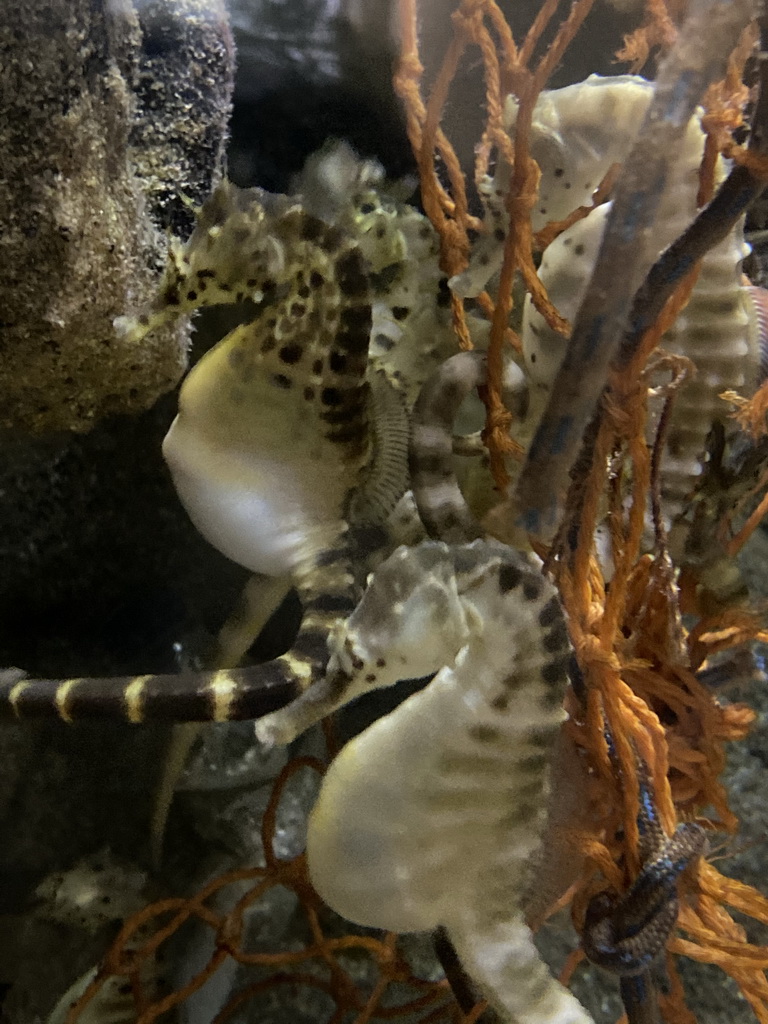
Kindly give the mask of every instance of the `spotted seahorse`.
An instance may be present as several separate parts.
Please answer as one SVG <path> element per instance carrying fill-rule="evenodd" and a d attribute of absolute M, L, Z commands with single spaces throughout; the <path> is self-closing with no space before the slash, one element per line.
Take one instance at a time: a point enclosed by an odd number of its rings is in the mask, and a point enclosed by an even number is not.
<path fill-rule="evenodd" d="M 304 606 L 303 626 L 292 649 L 282 657 L 254 668 L 175 676 L 147 676 L 130 679 L 29 680 L 7 673 L 0 687 L 0 710 L 18 715 L 54 715 L 69 721 L 81 717 L 124 717 L 133 722 L 156 718 L 180 721 L 252 718 L 283 704 L 321 676 L 327 659 L 327 629 L 353 609 L 359 592 L 353 570 L 355 529 L 383 522 L 406 487 L 407 418 L 402 400 L 382 368 L 368 363 L 371 311 L 370 271 L 354 236 L 308 213 L 298 201 L 222 184 L 202 208 L 194 233 L 183 248 L 174 245 L 155 306 L 137 320 L 121 325 L 137 340 L 156 325 L 204 305 L 239 303 L 245 320 L 198 362 L 183 384 L 178 415 L 164 441 L 164 453 L 182 501 L 202 534 L 232 559 L 256 572 L 290 575 Z"/>
<path fill-rule="evenodd" d="M 366 926 L 405 932 L 444 926 L 467 972 L 504 1018 L 534 1024 L 588 1024 L 592 1020 L 576 999 L 551 976 L 535 948 L 521 909 L 527 865 L 538 844 L 546 805 L 547 765 L 564 713 L 562 706 L 571 654 L 567 630 L 554 588 L 525 556 L 493 541 L 479 540 L 462 546 L 426 541 L 412 548 L 401 547 L 374 571 L 358 608 L 334 632 L 327 678 L 328 709 L 366 691 L 438 672 L 429 684 L 347 744 L 330 766 L 309 822 L 307 849 L 310 878 L 323 899 L 342 916 Z M 287 740 L 311 721 L 305 705 L 275 713 L 280 725 L 273 738 Z M 269 735 L 266 718 L 256 728 Z"/>

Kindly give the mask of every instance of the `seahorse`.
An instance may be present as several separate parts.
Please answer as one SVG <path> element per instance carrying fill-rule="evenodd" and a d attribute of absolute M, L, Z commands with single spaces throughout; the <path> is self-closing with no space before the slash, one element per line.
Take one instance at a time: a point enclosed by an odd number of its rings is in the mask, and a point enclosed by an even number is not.
<path fill-rule="evenodd" d="M 765 328 L 760 295 L 745 285 L 740 265 L 748 252 L 741 223 L 704 257 L 692 298 L 662 342 L 665 350 L 688 357 L 697 369 L 692 379 L 685 382 L 676 397 L 661 473 L 663 507 L 669 525 L 679 519 L 703 469 L 707 435 L 715 422 L 726 423 L 729 409 L 718 396 L 726 389 L 751 392 L 758 382 L 760 354 Z M 652 83 L 636 76 L 592 77 L 562 89 L 543 92 L 534 108 L 530 139 L 531 152 L 541 169 L 538 199 L 530 218 L 536 232 L 548 222 L 562 220 L 576 207 L 587 205 L 595 188 L 614 164 L 627 158 L 637 127 L 651 99 Z M 559 235 L 544 251 L 538 273 L 552 302 L 566 319 L 575 316 L 588 283 L 610 207 L 606 203 Z M 527 296 L 524 306 L 522 332 L 524 364 L 530 387 L 528 414 L 513 429 L 514 438 L 526 448 L 534 433 L 569 341 L 551 329 Z M 704 139 L 697 115 L 688 124 L 682 156 L 665 190 L 655 234 L 649 241 L 651 260 L 680 235 L 694 217 Z M 510 168 L 502 161 L 481 188 L 486 208 L 486 232 L 478 238 L 469 268 L 449 283 L 460 295 L 476 295 L 500 266 L 503 238 L 508 222 L 504 201 L 510 182 Z M 504 123 L 513 134 L 519 105 L 514 97 L 507 99 Z M 661 404 L 650 402 L 649 441 L 653 435 Z M 718 180 L 725 176 L 722 160 L 717 167 Z"/>
<path fill-rule="evenodd" d="M 703 259 L 696 287 L 673 328 L 665 334 L 662 344 L 666 350 L 689 358 L 697 368 L 694 377 L 683 385 L 676 398 L 661 473 L 663 507 L 670 524 L 680 516 L 702 470 L 707 435 L 715 422 L 726 422 L 728 409 L 719 396 L 726 389 L 753 391 L 758 379 L 758 310 L 752 292 L 743 283 L 741 264 L 748 251 L 741 222 L 723 242 L 711 249 Z M 583 83 L 545 93 L 535 108 L 532 151 L 542 167 L 539 201 L 532 218 L 535 229 L 587 202 L 591 191 L 614 162 L 626 158 L 638 123 L 649 104 L 653 84 L 632 76 L 605 78 L 591 76 Z M 550 297 L 564 317 L 573 318 L 585 292 L 610 206 L 605 204 L 561 234 L 545 250 L 538 273 Z M 689 122 L 682 156 L 662 197 L 657 229 L 650 243 L 652 259 L 681 234 L 695 216 L 699 169 L 705 138 L 696 116 Z M 551 330 L 528 297 L 525 303 L 522 333 L 526 371 L 533 385 L 526 437 L 536 424 L 568 341 Z M 652 402 L 649 436 L 653 433 L 660 406 Z M 718 162 L 717 177 L 724 177 L 723 162 Z"/>
<path fill-rule="evenodd" d="M 404 931 L 445 928 L 467 972 L 504 1018 L 535 1024 L 588 1024 L 592 1020 L 576 999 L 551 976 L 535 948 L 521 908 L 527 864 L 538 843 L 544 815 L 548 760 L 565 711 L 561 710 L 571 656 L 567 629 L 554 588 L 525 556 L 493 541 L 451 545 L 427 540 L 412 548 L 401 547 L 374 571 L 361 601 L 347 621 L 335 628 L 327 677 L 327 695 L 338 694 L 337 705 L 364 691 L 437 672 L 429 684 L 347 744 L 330 766 L 309 822 L 307 849 L 310 878 L 322 898 L 342 916 L 365 926 Z M 281 742 L 307 725 L 306 708 L 280 711 Z M 263 734 L 267 718 L 256 725 Z"/>
<path fill-rule="evenodd" d="M 135 723 L 149 717 L 180 721 L 252 718 L 286 702 L 321 676 L 327 657 L 326 635 L 331 624 L 352 610 L 359 594 L 353 564 L 354 530 L 382 523 L 406 488 L 407 419 L 403 402 L 383 368 L 367 363 L 371 321 L 370 271 L 354 237 L 308 213 L 299 202 L 222 183 L 203 207 L 187 245 L 173 247 L 156 303 L 146 314 L 120 325 L 137 341 L 153 326 L 203 305 L 241 303 L 247 319 L 198 362 L 181 389 L 179 413 L 162 446 L 181 498 L 197 527 L 219 550 L 253 571 L 290 576 L 305 607 L 302 628 L 291 651 L 272 662 L 251 668 L 178 676 L 146 676 L 129 679 L 29 680 L 6 674 L 0 688 L 0 710 L 18 715 L 56 715 L 68 721 L 85 716 L 125 717 Z"/>

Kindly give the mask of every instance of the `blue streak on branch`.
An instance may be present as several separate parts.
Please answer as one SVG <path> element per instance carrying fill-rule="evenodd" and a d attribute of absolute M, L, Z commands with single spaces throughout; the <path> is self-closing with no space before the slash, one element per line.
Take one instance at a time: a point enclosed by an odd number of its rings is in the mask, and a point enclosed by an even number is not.
<path fill-rule="evenodd" d="M 572 464 L 575 460 L 585 430 L 596 409 L 629 320 L 632 299 L 652 261 L 652 236 L 654 220 L 667 176 L 682 147 L 685 127 L 707 86 L 725 73 L 727 58 L 753 13 L 751 0 L 696 0 L 674 47 L 659 70 L 653 99 L 634 145 L 617 182 L 613 205 L 590 283 L 574 323 L 572 337 L 518 483 L 517 500 L 522 524 L 548 540 L 557 526 Z M 565 439 L 562 433 L 562 423 L 571 420 Z"/>

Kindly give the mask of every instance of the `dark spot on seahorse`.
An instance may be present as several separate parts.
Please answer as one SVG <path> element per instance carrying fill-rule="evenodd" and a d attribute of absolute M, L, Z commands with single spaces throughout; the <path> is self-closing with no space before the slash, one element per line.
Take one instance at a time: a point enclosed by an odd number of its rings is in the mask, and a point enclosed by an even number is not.
<path fill-rule="evenodd" d="M 451 292 L 446 278 L 441 278 L 438 284 L 437 305 L 441 308 L 445 308 L 449 306 L 451 302 Z"/>
<path fill-rule="evenodd" d="M 574 255 L 579 256 L 584 254 L 585 248 L 583 244 L 579 243 L 574 248 Z"/>
<path fill-rule="evenodd" d="M 347 358 L 345 355 L 334 350 L 330 352 L 329 361 L 329 365 L 331 370 L 336 373 L 343 373 L 347 367 Z"/>
<path fill-rule="evenodd" d="M 514 672 L 502 678 L 501 685 L 504 687 L 508 694 L 514 693 L 527 685 L 527 679 L 522 675 Z"/>
<path fill-rule="evenodd" d="M 319 219 L 310 215 L 306 215 L 301 230 L 301 239 L 308 241 L 316 241 L 326 234 L 326 225 Z"/>
<path fill-rule="evenodd" d="M 236 348 L 228 353 L 228 362 L 230 366 L 236 369 L 240 368 L 243 364 L 245 360 L 245 353 L 242 348 Z"/>
<path fill-rule="evenodd" d="M 308 386 L 304 388 L 303 395 L 304 399 L 308 401 L 312 401 L 315 397 L 315 393 L 314 388 Z"/>
<path fill-rule="evenodd" d="M 261 352 L 265 354 L 269 353 L 276 347 L 276 343 L 275 339 L 270 336 L 261 344 Z"/>
<path fill-rule="evenodd" d="M 309 282 L 311 288 L 316 289 L 320 288 L 325 282 L 324 276 L 318 270 L 313 270 L 310 275 Z"/>
<path fill-rule="evenodd" d="M 346 295 L 352 297 L 359 297 L 368 293 L 368 279 L 361 254 L 355 250 L 351 250 L 339 260 L 337 267 L 337 274 L 339 286 Z"/>
<path fill-rule="evenodd" d="M 542 679 L 548 686 L 555 686 L 558 684 L 564 684 L 567 676 L 567 672 L 570 661 L 570 654 L 563 657 L 557 658 L 542 667 L 540 671 Z"/>
<path fill-rule="evenodd" d="M 283 389 L 288 389 L 292 386 L 292 382 L 290 378 L 283 374 L 274 374 L 271 379 L 275 385 Z"/>
<path fill-rule="evenodd" d="M 292 344 L 282 347 L 279 351 L 279 357 L 285 364 L 295 364 L 301 359 L 304 351 L 302 346 L 298 344 Z"/>
<path fill-rule="evenodd" d="M 409 308 L 404 306 L 395 306 L 392 310 L 393 315 L 394 319 L 399 321 L 404 319 L 408 316 L 409 312 Z"/>
<path fill-rule="evenodd" d="M 539 623 L 542 627 L 547 628 L 557 621 L 561 618 L 561 612 L 559 603 L 557 598 L 553 595 L 540 611 L 538 619 Z"/>
<path fill-rule="evenodd" d="M 311 291 L 308 285 L 304 284 L 298 287 L 297 292 L 300 298 L 306 299 L 311 295 Z"/>
<path fill-rule="evenodd" d="M 501 818 L 499 824 L 509 828 L 516 828 L 527 823 L 536 816 L 538 808 L 536 804 L 527 803 L 521 802 L 515 802 L 514 807 Z"/>
<path fill-rule="evenodd" d="M 324 405 L 335 406 L 341 404 L 343 401 L 343 395 L 337 388 L 327 387 L 322 390 L 321 395 L 321 400 Z"/>
<path fill-rule="evenodd" d="M 324 235 L 319 241 L 320 246 L 327 254 L 334 254 L 340 249 L 344 241 L 345 237 L 343 230 L 333 226 L 326 227 Z"/>
<path fill-rule="evenodd" d="M 520 568 L 514 565 L 505 564 L 500 567 L 499 574 L 499 586 L 502 593 L 506 593 L 518 586 L 522 580 L 523 574 Z"/>
<path fill-rule="evenodd" d="M 369 214 L 374 212 L 375 208 L 374 204 L 367 202 L 360 205 L 359 209 L 362 214 Z"/>
<path fill-rule="evenodd" d="M 569 190 L 572 187 L 570 182 L 565 182 L 563 187 L 564 187 L 565 190 Z"/>
<path fill-rule="evenodd" d="M 566 246 L 570 246 L 574 240 L 570 237 L 567 238 L 563 240 L 563 245 Z"/>
<path fill-rule="evenodd" d="M 314 361 L 312 368 L 312 372 L 316 375 L 320 375 L 323 369 L 323 363 L 321 359 L 318 359 Z"/>
<path fill-rule="evenodd" d="M 336 336 L 335 340 L 338 347 L 350 354 L 361 354 L 367 352 L 369 341 L 369 334 L 367 330 L 360 331 L 356 330 L 340 330 Z"/>
<path fill-rule="evenodd" d="M 229 292 L 233 289 L 232 288 L 231 284 L 227 283 L 220 283 L 219 286 L 220 290 L 224 292 Z"/>
<path fill-rule="evenodd" d="M 493 698 L 490 703 L 491 707 L 495 710 L 501 711 L 505 711 L 509 708 L 510 698 L 509 694 L 503 693 L 505 694 L 500 694 Z"/>
<path fill-rule="evenodd" d="M 196 291 L 194 290 L 189 290 L 187 293 L 187 298 L 189 301 L 193 301 L 197 299 L 198 296 Z"/>
<path fill-rule="evenodd" d="M 500 738 L 501 734 L 499 730 L 492 726 L 480 724 L 473 724 L 468 729 L 468 735 L 473 739 L 481 743 L 495 742 Z"/>
<path fill-rule="evenodd" d="M 540 596 L 542 587 L 542 581 L 535 576 L 531 575 L 528 575 L 523 584 L 523 591 L 524 597 L 528 600 L 535 600 Z"/>
<path fill-rule="evenodd" d="M 386 666 L 386 661 L 385 659 L 380 657 L 376 661 L 376 666 L 380 668 L 382 668 Z"/>
<path fill-rule="evenodd" d="M 520 759 L 516 764 L 516 768 L 525 773 L 529 773 L 538 774 L 546 768 L 549 759 L 547 755 L 542 753 L 538 753 L 529 755 Z"/>
<path fill-rule="evenodd" d="M 289 311 L 291 316 L 297 318 L 303 317 L 306 312 L 306 305 L 298 302 L 294 302 L 290 307 Z"/>
<path fill-rule="evenodd" d="M 383 333 L 378 333 L 375 337 L 374 341 L 377 346 L 383 350 L 388 352 L 394 347 L 395 343 L 393 340 Z"/>
<path fill-rule="evenodd" d="M 501 228 L 496 228 L 494 231 L 494 239 L 499 242 L 503 242 L 506 236 L 504 230 Z"/>
<path fill-rule="evenodd" d="M 371 684 L 375 682 L 377 677 L 376 677 L 375 673 L 370 673 L 365 676 L 365 682 Z"/>
<path fill-rule="evenodd" d="M 544 637 L 542 644 L 544 650 L 550 653 L 554 653 L 568 646 L 569 640 L 568 633 L 564 621 L 560 620 L 554 623 L 552 628 Z"/>
<path fill-rule="evenodd" d="M 216 274 L 214 270 L 207 268 L 202 268 L 196 272 L 196 276 L 200 279 L 211 278 L 215 278 Z"/>
<path fill-rule="evenodd" d="M 555 168 L 553 173 L 556 178 L 558 178 L 562 177 L 564 173 L 564 169 L 562 168 Z"/>

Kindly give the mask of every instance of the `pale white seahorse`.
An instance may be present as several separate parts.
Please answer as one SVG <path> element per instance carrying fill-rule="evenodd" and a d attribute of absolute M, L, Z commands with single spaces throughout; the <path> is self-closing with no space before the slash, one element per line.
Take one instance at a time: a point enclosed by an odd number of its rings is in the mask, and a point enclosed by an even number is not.
<path fill-rule="evenodd" d="M 697 285 L 688 304 L 663 341 L 664 349 L 690 358 L 696 367 L 696 375 L 684 384 L 676 399 L 662 470 L 662 491 L 666 516 L 672 522 L 680 515 L 701 471 L 707 436 L 714 422 L 725 422 L 729 409 L 718 396 L 727 389 L 750 393 L 758 380 L 758 311 L 751 291 L 743 285 L 741 265 L 747 251 L 741 223 L 704 257 Z M 530 150 L 542 169 L 538 202 L 531 215 L 534 231 L 588 203 L 593 190 L 615 162 L 625 159 L 650 101 L 653 84 L 634 76 L 603 78 L 594 75 L 578 84 L 543 93 L 534 110 Z M 538 273 L 555 305 L 566 318 L 573 318 L 583 297 L 603 232 L 608 207 L 602 206 L 561 234 L 545 250 Z M 705 139 L 697 115 L 689 122 L 682 156 L 664 191 L 655 234 L 648 241 L 650 262 L 685 229 L 695 216 L 699 168 Z M 529 413 L 515 435 L 525 445 L 535 430 L 568 341 L 550 329 L 527 297 L 522 328 L 524 364 L 531 388 Z M 479 253 L 467 273 L 451 284 L 469 295 L 480 289 L 500 261 L 499 245 L 489 249 L 490 232 L 479 242 Z M 486 186 L 489 225 L 504 221 L 502 198 L 509 183 L 509 170 L 503 163 Z M 506 113 L 508 127 L 513 131 L 518 104 L 510 98 Z M 720 179 L 725 171 L 721 160 L 716 171 Z M 653 431 L 655 407 L 648 430 Z"/>
<path fill-rule="evenodd" d="M 588 1024 L 592 1020 L 574 997 L 553 978 L 537 953 L 521 909 L 527 866 L 538 845 L 545 814 L 548 764 L 564 713 L 562 706 L 571 654 L 567 630 L 555 590 L 526 557 L 497 542 L 481 540 L 454 546 L 428 541 L 409 549 L 401 547 L 373 573 L 360 605 L 334 633 L 322 707 L 303 700 L 256 724 L 261 737 L 283 742 L 329 710 L 368 690 L 437 672 L 431 683 L 347 744 L 331 765 L 309 822 L 307 853 L 311 880 L 323 899 L 341 915 L 362 925 L 404 932 L 445 927 L 469 975 L 506 1020 L 537 1024 Z"/>

